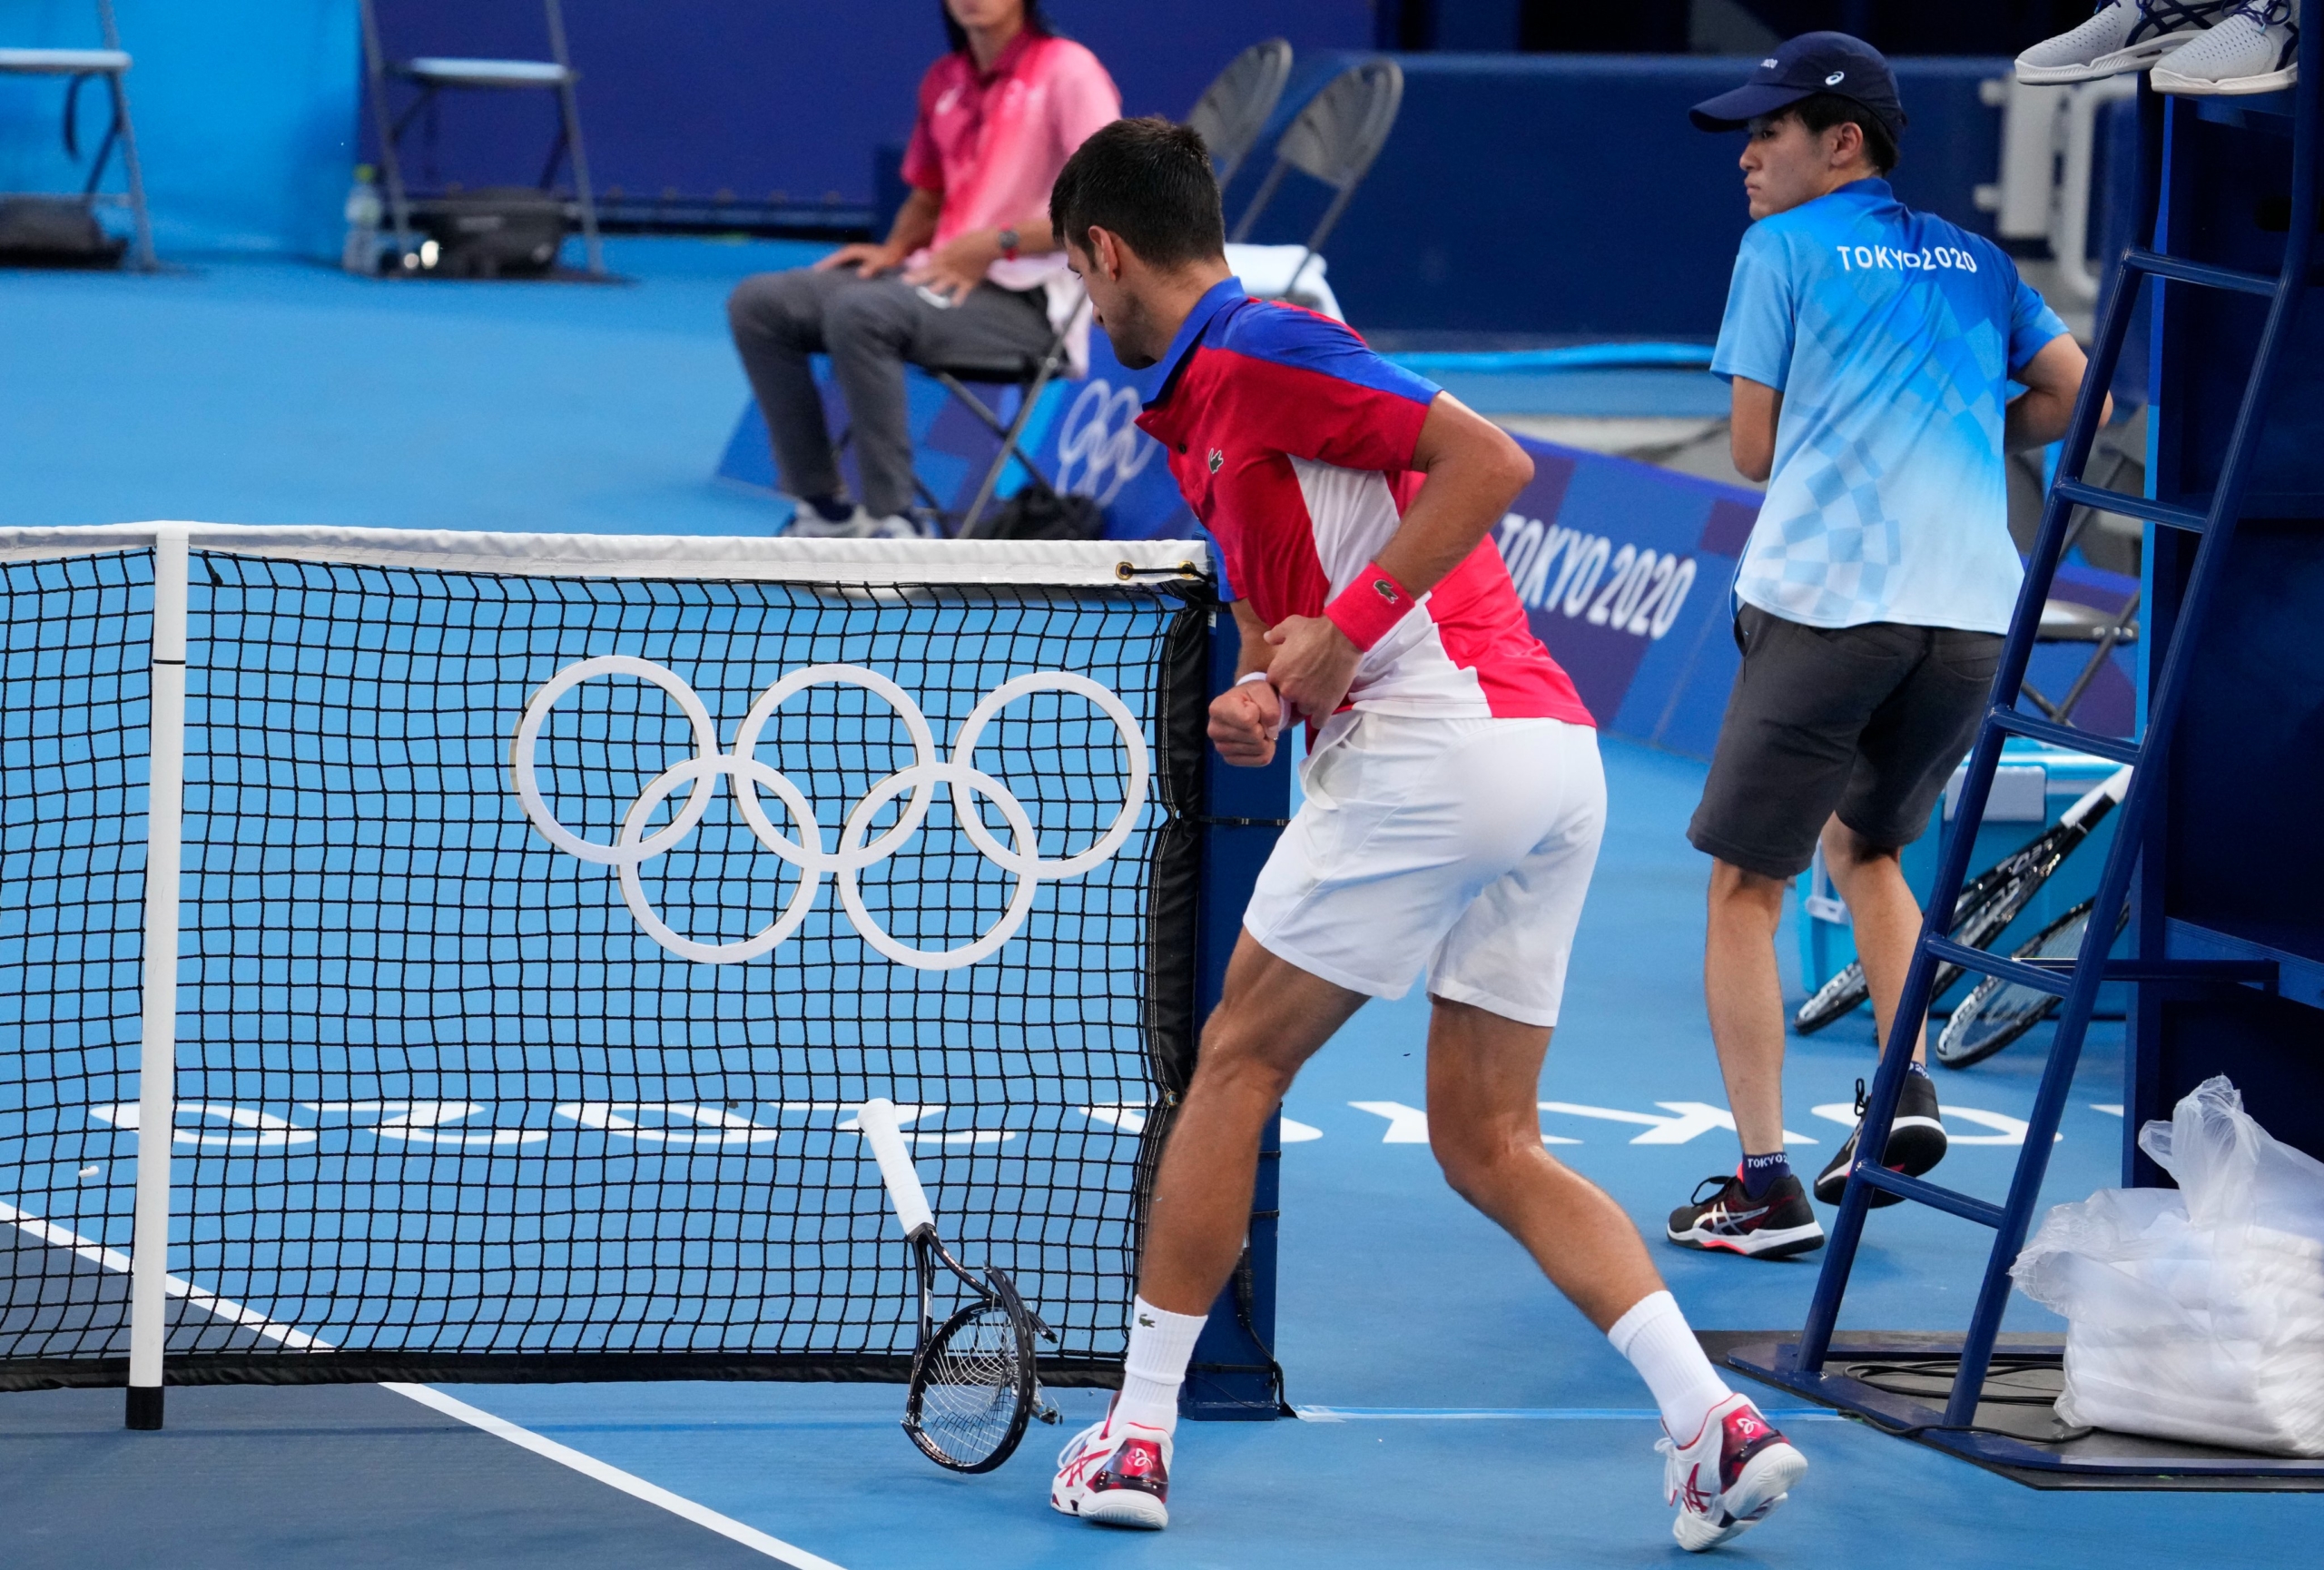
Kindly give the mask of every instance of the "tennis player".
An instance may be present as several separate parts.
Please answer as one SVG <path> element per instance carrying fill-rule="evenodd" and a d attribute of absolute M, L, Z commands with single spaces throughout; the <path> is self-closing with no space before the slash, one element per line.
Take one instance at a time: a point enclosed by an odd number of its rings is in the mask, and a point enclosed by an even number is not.
<path fill-rule="evenodd" d="M 1642 1375 L 1660 1409 L 1676 1538 L 1689 1550 L 1724 1542 L 1766 1514 L 1806 1468 L 1806 1459 L 1714 1372 L 1620 1206 L 1543 1150 L 1537 1088 L 1604 821 L 1605 792 L 1592 722 L 1568 677 L 1534 637 L 1489 532 L 1531 475 L 1531 460 L 1509 437 L 1426 381 L 1379 358 L 1342 324 L 1293 306 L 1249 300 L 1226 263 L 1219 195 L 1202 140 L 1192 131 L 1147 118 L 1101 127 L 1068 160 L 1050 197 L 1053 223 L 1122 364 L 1169 370 L 1138 424 L 1160 441 L 1187 501 L 1218 543 L 1242 638 L 1241 680 L 1212 703 L 1208 733 L 1229 764 L 1265 766 L 1287 721 L 1308 724 L 1305 800 L 1261 874 L 1156 1180 L 1121 1391 L 1108 1416 L 1066 1445 L 1050 1493 L 1056 1509 L 1114 1526 L 1164 1526 L 1178 1391 L 1198 1332 L 1244 1247 L 1261 1136 L 1299 1068 L 1369 997 L 1401 998 L 1423 968 L 1433 1005 L 1427 1070 L 1431 1144 L 1451 1185 L 1510 1232 Z"/>
<path fill-rule="evenodd" d="M 1818 31 L 1779 44 L 1741 86 L 1692 109 L 1699 128 L 1749 131 L 1740 161 L 1750 214 L 1711 368 L 1731 382 L 1733 461 L 1768 487 L 1734 585 L 1743 657 L 1689 838 L 1710 857 L 1706 1002 L 1743 1155 L 1736 1172 L 1707 1179 L 1666 1226 L 1672 1243 L 1751 1257 L 1781 1258 L 1822 1246 L 1825 1235 L 1785 1156 L 1780 1078 L 1787 1038 L 1773 942 L 1788 889 L 1818 848 L 1847 910 L 1884 1042 L 1922 923 L 1898 854 L 1925 831 L 1940 792 L 1975 736 L 2023 577 L 2007 526 L 2003 449 L 2041 446 L 2063 434 L 2085 369 L 2083 351 L 1996 244 L 1899 203 L 1886 181 L 1905 120 L 1891 68 L 1876 50 L 1845 34 Z M 1917 1176 L 1943 1159 L 1948 1140 L 1919 1037 L 1882 1162 Z M 1816 1199 L 1837 1204 L 1856 1156 L 1853 1132 L 1814 1182 Z"/>

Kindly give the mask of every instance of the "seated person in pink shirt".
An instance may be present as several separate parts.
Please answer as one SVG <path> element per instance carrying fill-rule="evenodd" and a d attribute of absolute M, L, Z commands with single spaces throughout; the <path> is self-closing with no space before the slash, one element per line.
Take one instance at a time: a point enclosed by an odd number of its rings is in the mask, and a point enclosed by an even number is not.
<path fill-rule="evenodd" d="M 953 48 L 923 76 L 903 173 L 912 191 L 882 244 L 849 244 L 806 270 L 753 275 L 737 286 L 727 304 L 733 335 L 767 425 L 783 488 L 800 503 L 790 533 L 894 538 L 918 534 L 910 511 L 914 489 L 903 365 L 1039 356 L 1077 301 L 1048 213 L 1049 189 L 1067 159 L 1092 132 L 1120 116 L 1120 94 L 1105 69 L 1084 46 L 1052 35 L 1035 0 L 943 0 L 944 20 Z M 854 504 L 841 500 L 842 480 L 808 357 L 828 352 L 849 411 L 862 487 Z"/>

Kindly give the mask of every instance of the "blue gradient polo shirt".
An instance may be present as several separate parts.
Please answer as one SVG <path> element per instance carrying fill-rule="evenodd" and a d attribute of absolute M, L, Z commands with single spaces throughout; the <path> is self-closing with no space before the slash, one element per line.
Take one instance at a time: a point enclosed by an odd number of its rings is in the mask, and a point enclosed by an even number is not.
<path fill-rule="evenodd" d="M 1758 381 L 1783 392 L 1772 475 L 1735 585 L 1740 599 L 1788 620 L 1830 628 L 1882 621 L 2004 633 L 2022 579 L 2021 559 L 2008 534 L 2003 437 L 2009 377 L 2067 329 L 1994 242 L 1899 203 L 1886 181 L 1869 178 L 1755 223 L 1742 242 L 1711 369 L 1718 375 Z"/>

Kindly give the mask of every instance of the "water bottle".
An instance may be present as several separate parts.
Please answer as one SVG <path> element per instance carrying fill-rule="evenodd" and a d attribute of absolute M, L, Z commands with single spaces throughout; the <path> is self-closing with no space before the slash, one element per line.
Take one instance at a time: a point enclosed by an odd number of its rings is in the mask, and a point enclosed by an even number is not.
<path fill-rule="evenodd" d="M 355 180 L 343 208 L 347 225 L 340 265 L 349 272 L 365 276 L 377 274 L 380 246 L 379 228 L 383 209 L 381 199 L 374 180 L 375 173 L 371 165 L 359 165 L 355 171 Z"/>

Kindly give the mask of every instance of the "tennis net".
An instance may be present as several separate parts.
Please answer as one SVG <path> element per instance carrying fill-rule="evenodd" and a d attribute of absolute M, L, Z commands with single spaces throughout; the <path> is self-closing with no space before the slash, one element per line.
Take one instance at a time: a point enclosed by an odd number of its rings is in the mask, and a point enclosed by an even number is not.
<path fill-rule="evenodd" d="M 154 699 L 156 564 L 185 563 L 183 792 L 165 1320 L 172 1381 L 416 1377 L 901 1377 L 914 1343 L 912 1279 L 853 1106 L 876 1094 L 901 1103 L 940 1223 L 961 1253 L 1002 1266 L 1061 1338 L 1043 1364 L 1053 1382 L 1108 1382 L 1123 1354 L 1152 1121 L 1191 1066 L 1201 750 L 1210 598 L 1199 546 L 607 539 L 194 527 L 174 558 L 153 528 L 0 532 L 0 1385 L 120 1382 L 128 1354 L 141 1113 L 148 757 L 171 727 Z"/>

